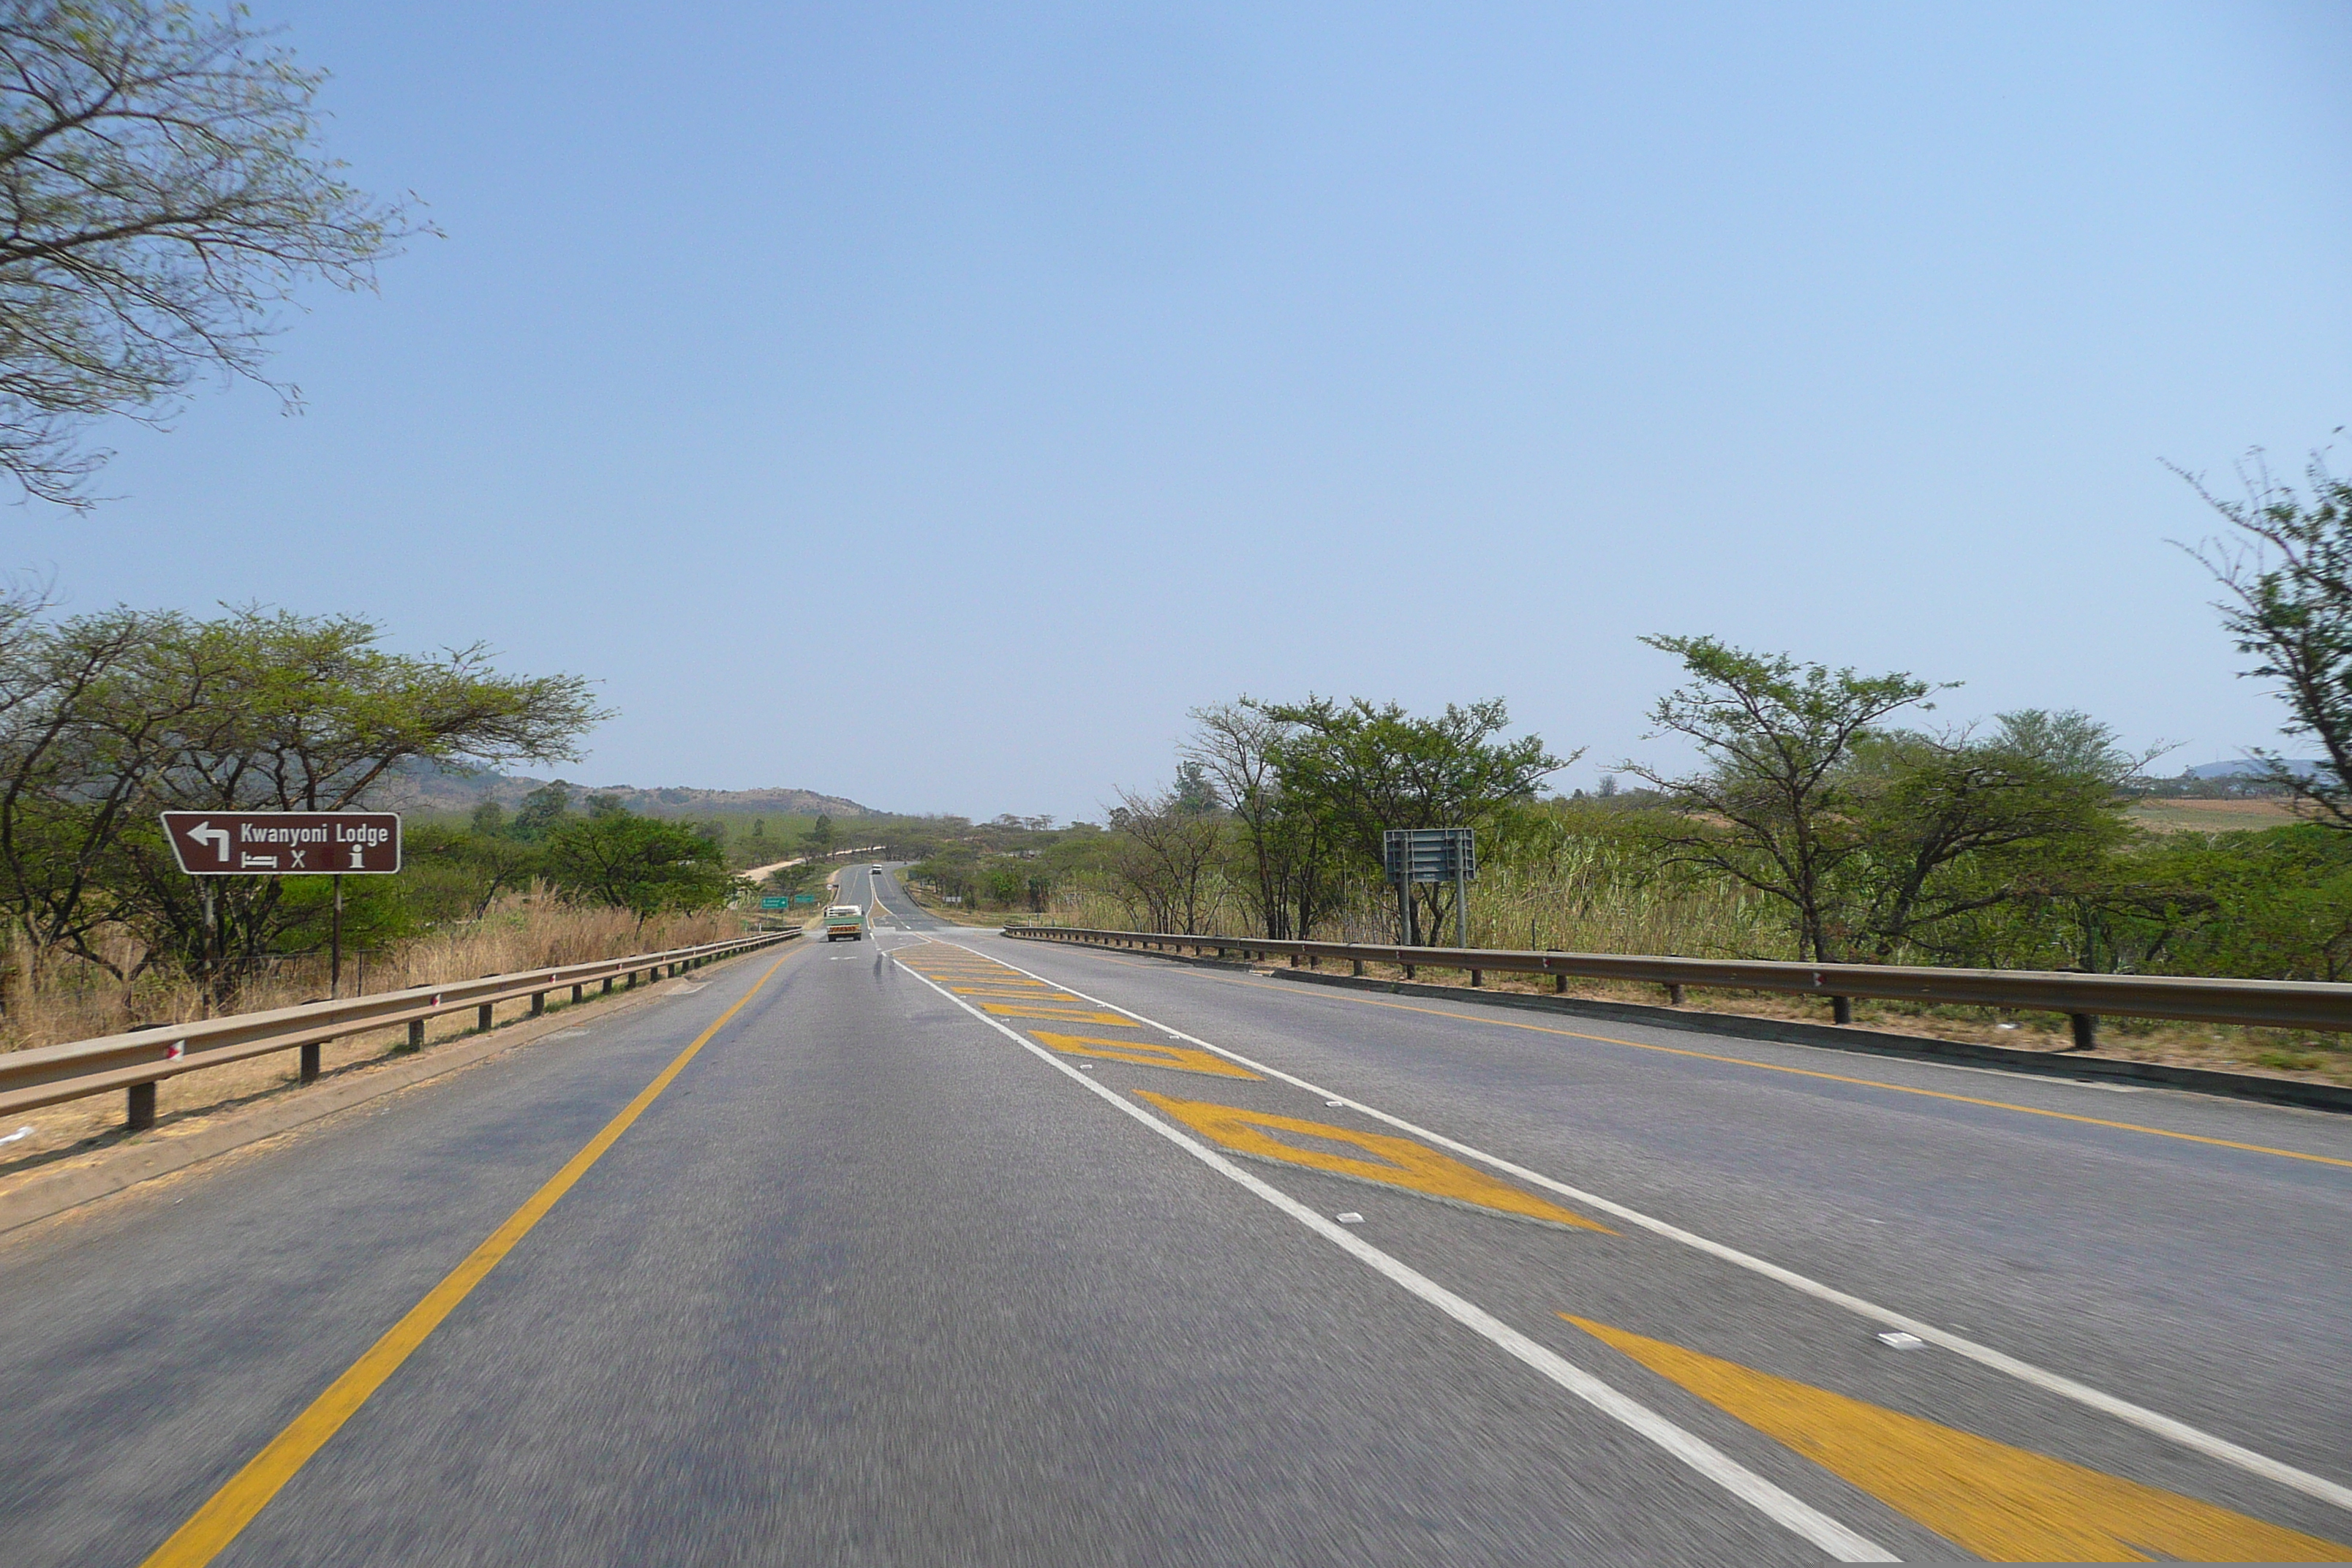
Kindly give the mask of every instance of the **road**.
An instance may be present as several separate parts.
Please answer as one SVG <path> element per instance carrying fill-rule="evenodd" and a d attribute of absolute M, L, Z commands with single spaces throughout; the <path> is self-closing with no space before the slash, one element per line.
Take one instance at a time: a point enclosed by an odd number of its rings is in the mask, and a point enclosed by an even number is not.
<path fill-rule="evenodd" d="M 871 941 L 798 945 L 671 983 L 658 999 L 267 1144 L 0 1242 L 0 1562 L 47 1563 L 1480 1563 L 2352 1557 L 2351 1120 L 2314 1113 L 1344 990 L 945 927 L 861 865 L 842 884 L 877 905 Z"/>

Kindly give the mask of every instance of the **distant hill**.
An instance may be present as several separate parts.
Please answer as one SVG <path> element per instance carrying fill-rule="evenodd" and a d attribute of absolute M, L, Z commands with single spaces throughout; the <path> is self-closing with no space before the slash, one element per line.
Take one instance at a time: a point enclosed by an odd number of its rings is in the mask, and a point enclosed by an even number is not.
<path fill-rule="evenodd" d="M 698 816 L 751 815 L 793 816 L 825 815 L 838 818 L 881 816 L 855 801 L 803 789 L 777 788 L 730 791 L 682 787 L 647 788 L 626 784 L 586 784 L 568 780 L 575 805 L 592 795 L 611 795 L 635 814 L 662 816 Z M 459 774 L 427 764 L 397 769 L 373 794 L 370 804 L 382 810 L 467 814 L 487 798 L 512 809 L 530 793 L 552 780 L 494 773 Z"/>

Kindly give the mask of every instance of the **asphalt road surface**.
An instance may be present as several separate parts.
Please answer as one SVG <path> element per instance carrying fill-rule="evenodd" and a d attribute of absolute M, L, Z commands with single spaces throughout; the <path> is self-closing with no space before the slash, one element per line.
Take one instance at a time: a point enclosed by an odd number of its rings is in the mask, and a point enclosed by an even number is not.
<path fill-rule="evenodd" d="M 2135 1091 L 1332 988 L 946 927 L 863 865 L 844 872 L 845 897 L 876 905 L 869 941 L 802 944 L 696 973 L 651 1005 L 544 1042 L 0 1242 L 0 1563 L 1483 1563 L 2352 1557 L 2352 1120 L 2151 1089 Z"/>

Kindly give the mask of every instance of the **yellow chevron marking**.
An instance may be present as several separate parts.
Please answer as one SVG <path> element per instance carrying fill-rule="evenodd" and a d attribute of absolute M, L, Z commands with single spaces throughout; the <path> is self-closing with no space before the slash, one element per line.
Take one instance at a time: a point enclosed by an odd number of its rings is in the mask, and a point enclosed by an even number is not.
<path fill-rule="evenodd" d="M 2352 1562 L 2352 1549 L 2203 1502 L 1564 1313 L 1567 1321 L 1818 1464 L 1971 1553 L 1996 1562 L 2234 1561 Z"/>
<path fill-rule="evenodd" d="M 1580 1228 L 1616 1234 L 1605 1226 L 1496 1180 L 1435 1150 L 1408 1139 L 1205 1102 L 1189 1101 L 1138 1089 L 1141 1098 L 1218 1144 L 1234 1151 L 1441 1197 L 1480 1207 Z M 1270 1134 L 1277 1131 L 1358 1148 L 1371 1158 L 1359 1158 L 1285 1143 Z"/>

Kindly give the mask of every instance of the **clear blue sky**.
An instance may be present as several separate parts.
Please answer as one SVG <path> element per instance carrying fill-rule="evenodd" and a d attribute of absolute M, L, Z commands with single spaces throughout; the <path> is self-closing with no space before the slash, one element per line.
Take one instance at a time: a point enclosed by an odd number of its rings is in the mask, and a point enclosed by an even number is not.
<path fill-rule="evenodd" d="M 2279 712 L 2235 668 L 2196 566 L 2167 545 L 2211 525 L 2160 458 L 2219 474 L 2256 444 L 2291 468 L 2352 416 L 2352 16 L 2323 4 L 1108 7 L 256 4 L 307 61 L 331 68 L 331 143 L 367 185 L 421 193 L 447 235 L 385 265 L 380 298 L 318 294 L 276 362 L 310 405 L 292 420 L 252 389 L 205 393 L 169 435 L 113 431 L 112 501 L 86 521 L 37 507 L 0 513 L 16 563 L 53 571 L 78 606 L 248 601 L 381 617 L 402 647 L 488 640 L 515 669 L 585 672 L 620 711 L 572 776 L 595 782 L 816 787 L 895 809 L 1093 815 L 1112 786 L 1164 779 L 1188 707 L 1241 693 L 1391 696 L 1419 709 L 1498 694 L 1557 750 L 1591 747 L 1566 788 L 1627 753 L 1674 761 L 1642 717 L 1673 670 L 1635 637 L 1666 630 L 1967 683 L 1941 716 L 2078 706 L 2198 763 L 2272 741 Z"/>

